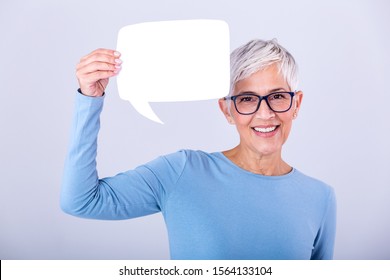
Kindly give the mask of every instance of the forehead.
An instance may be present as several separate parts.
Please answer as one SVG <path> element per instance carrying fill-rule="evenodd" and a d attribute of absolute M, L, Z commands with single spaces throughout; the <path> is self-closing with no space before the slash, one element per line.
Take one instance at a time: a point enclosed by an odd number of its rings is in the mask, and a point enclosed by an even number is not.
<path fill-rule="evenodd" d="M 290 90 L 287 82 L 276 64 L 272 64 L 274 65 L 269 66 L 264 69 L 258 71 L 246 78 L 237 82 L 234 88 L 234 93 L 236 94 L 242 92 L 253 92 L 257 93 L 261 95 L 277 90 L 281 90 L 288 91 Z"/>

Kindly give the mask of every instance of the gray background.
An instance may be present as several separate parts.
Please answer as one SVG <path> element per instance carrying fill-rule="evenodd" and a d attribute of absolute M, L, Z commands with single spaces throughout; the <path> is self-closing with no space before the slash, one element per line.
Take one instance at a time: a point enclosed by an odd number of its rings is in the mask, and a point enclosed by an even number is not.
<path fill-rule="evenodd" d="M 284 157 L 293 166 L 334 186 L 338 200 L 338 222 L 335 259 L 390 259 L 390 163 L 390 103 L 389 94 L 390 6 L 388 1 L 334 1 L 251 1 L 247 0 L 221 1 L 202 0 L 192 1 L 100 1 L 94 0 L 40 1 L 0 0 L 0 78 L 1 82 L 0 125 L 1 131 L 0 144 L 0 259 L 169 259 L 167 236 L 162 216 L 158 214 L 133 220 L 117 221 L 100 221 L 79 219 L 62 213 L 59 207 L 59 195 L 63 165 L 67 147 L 75 92 L 78 87 L 75 76 L 75 67 L 81 57 L 98 47 L 115 48 L 118 30 L 125 25 L 148 21 L 183 19 L 223 19 L 230 25 L 231 47 L 235 48 L 253 38 L 278 38 L 279 42 L 292 52 L 300 66 L 301 88 L 305 94 L 299 118 L 295 122 L 291 136 L 284 149 Z M 114 78 L 108 87 L 99 142 L 98 168 L 100 176 L 108 176 L 134 167 L 163 154 L 186 148 L 216 151 L 227 149 L 237 144 L 238 138 L 234 128 L 227 124 L 219 110 L 216 100 L 174 103 L 157 103 L 151 105 L 166 125 L 156 124 L 141 116 L 128 103 L 119 99 Z"/>

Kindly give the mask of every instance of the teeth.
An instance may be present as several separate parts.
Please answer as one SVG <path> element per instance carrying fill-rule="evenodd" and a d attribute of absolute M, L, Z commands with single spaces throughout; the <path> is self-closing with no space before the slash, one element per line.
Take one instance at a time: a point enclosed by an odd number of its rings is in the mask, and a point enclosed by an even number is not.
<path fill-rule="evenodd" d="M 270 127 L 264 128 L 254 127 L 254 130 L 258 132 L 267 133 L 274 131 L 276 128 L 276 126 L 272 127 Z"/>

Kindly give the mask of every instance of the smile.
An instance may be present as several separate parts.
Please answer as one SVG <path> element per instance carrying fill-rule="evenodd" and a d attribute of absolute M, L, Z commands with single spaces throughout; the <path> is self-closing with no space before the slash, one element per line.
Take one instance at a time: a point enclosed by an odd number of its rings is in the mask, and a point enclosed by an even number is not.
<path fill-rule="evenodd" d="M 274 131 L 280 126 L 272 126 L 270 127 L 253 127 L 252 129 L 256 131 L 257 132 L 265 133 L 269 133 Z"/>

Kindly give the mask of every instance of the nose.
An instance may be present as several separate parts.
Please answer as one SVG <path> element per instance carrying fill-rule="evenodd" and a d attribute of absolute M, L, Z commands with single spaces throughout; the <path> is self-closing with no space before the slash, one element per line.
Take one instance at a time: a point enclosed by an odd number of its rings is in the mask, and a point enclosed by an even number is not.
<path fill-rule="evenodd" d="M 258 109 L 255 114 L 255 117 L 261 119 L 269 119 L 274 117 L 275 116 L 275 112 L 271 110 L 267 103 L 265 99 L 264 99 L 260 101 L 260 105 Z"/>

